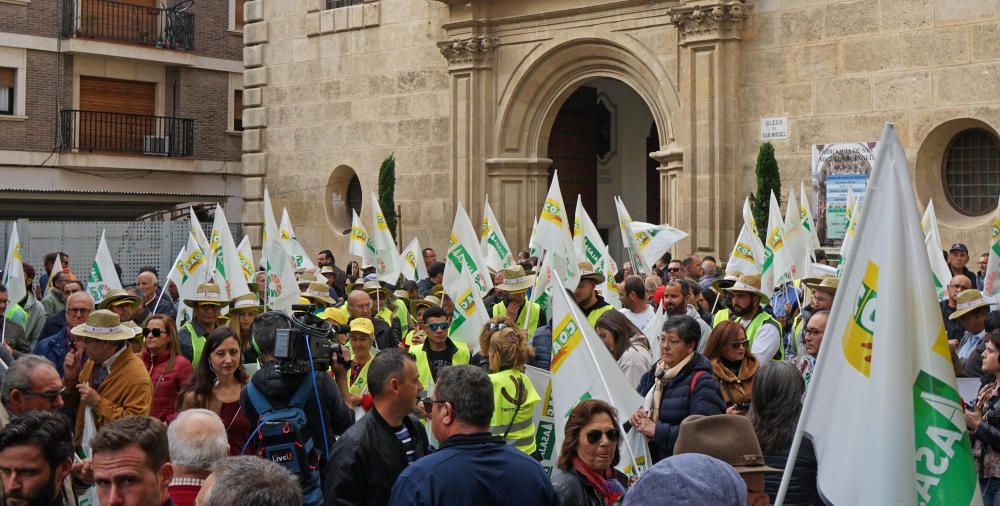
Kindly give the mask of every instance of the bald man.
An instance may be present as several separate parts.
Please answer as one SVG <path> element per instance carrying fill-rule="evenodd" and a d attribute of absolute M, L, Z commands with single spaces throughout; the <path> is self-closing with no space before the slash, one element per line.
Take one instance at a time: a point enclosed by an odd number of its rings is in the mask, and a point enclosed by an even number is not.
<path fill-rule="evenodd" d="M 167 314 L 172 318 L 176 318 L 176 308 L 168 295 L 165 295 L 161 298 L 162 289 L 159 284 L 156 275 L 149 271 L 143 271 L 137 277 L 137 285 L 141 293 L 142 304 L 149 314 Z"/>
<path fill-rule="evenodd" d="M 959 340 L 963 337 L 965 330 L 958 320 L 950 320 L 949 317 L 956 309 L 957 297 L 960 292 L 974 288 L 975 286 L 970 278 L 961 274 L 952 277 L 946 289 L 947 298 L 940 302 L 941 311 L 947 333 L 947 337 L 953 346 L 957 346 Z"/>
<path fill-rule="evenodd" d="M 348 295 L 347 302 L 347 308 L 351 320 L 358 318 L 367 318 L 371 320 L 374 326 L 375 332 L 375 341 L 378 349 L 382 350 L 396 347 L 400 345 L 400 340 L 393 336 L 392 329 L 389 324 L 382 319 L 372 317 L 373 309 L 373 304 L 370 295 L 364 291 L 360 290 L 354 290 Z"/>

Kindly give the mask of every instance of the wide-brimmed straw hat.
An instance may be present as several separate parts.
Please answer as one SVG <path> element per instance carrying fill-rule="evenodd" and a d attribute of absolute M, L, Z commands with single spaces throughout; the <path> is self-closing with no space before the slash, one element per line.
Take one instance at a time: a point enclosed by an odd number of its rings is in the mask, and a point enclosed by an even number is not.
<path fill-rule="evenodd" d="M 198 285 L 195 293 L 191 298 L 183 299 L 183 303 L 189 307 L 193 308 L 201 304 L 211 304 L 221 306 L 229 305 L 230 301 L 223 298 L 219 286 L 209 283 Z"/>
<path fill-rule="evenodd" d="M 595 272 L 593 265 L 587 261 L 578 262 L 578 269 L 580 273 L 580 280 L 591 280 L 597 285 L 603 284 L 606 278 L 603 273 Z"/>
<path fill-rule="evenodd" d="M 321 281 L 313 273 L 303 272 L 297 276 L 297 283 L 300 290 L 303 291 L 307 289 L 311 283 L 317 282 Z"/>
<path fill-rule="evenodd" d="M 839 285 L 839 278 L 832 276 L 822 276 L 818 283 L 806 283 L 807 287 L 813 290 L 826 292 L 832 295 L 836 295 L 836 292 Z"/>
<path fill-rule="evenodd" d="M 532 287 L 535 282 L 535 275 L 526 274 L 522 266 L 516 265 L 509 268 L 503 269 L 503 282 L 495 287 L 499 290 L 510 293 L 514 293 L 524 291 Z"/>
<path fill-rule="evenodd" d="M 442 284 L 437 284 L 432 287 L 430 291 L 431 295 L 438 297 L 440 299 L 447 295 Z"/>
<path fill-rule="evenodd" d="M 697 415 L 690 415 L 681 422 L 674 449 L 674 455 L 693 453 L 703 454 L 713 457 L 729 464 L 739 473 L 779 473 L 783 470 L 772 468 L 765 463 L 760 446 L 752 425 L 747 417 L 739 415 L 720 414 L 711 416 Z"/>
<path fill-rule="evenodd" d="M 732 292 L 742 292 L 754 294 L 760 296 L 762 300 L 766 302 L 770 299 L 770 295 L 761 291 L 761 278 L 759 274 L 747 274 L 739 277 L 731 287 L 722 289 L 725 291 Z"/>
<path fill-rule="evenodd" d="M 312 282 L 302 291 L 300 295 L 305 298 L 314 303 L 318 303 L 327 306 L 333 305 L 337 302 L 329 295 L 329 288 L 325 283 L 319 282 Z"/>
<path fill-rule="evenodd" d="M 366 281 L 362 288 L 370 297 L 375 298 L 377 293 L 381 299 L 388 299 L 392 298 L 392 293 L 387 288 L 383 286 L 377 281 Z"/>
<path fill-rule="evenodd" d="M 138 305 L 140 302 L 140 298 L 129 294 L 124 288 L 112 288 L 97 305 L 96 309 L 107 309 L 114 305 L 117 305 L 123 303 L 128 303 L 134 306 Z"/>
<path fill-rule="evenodd" d="M 717 293 L 734 285 L 735 283 L 743 273 L 739 271 L 732 271 L 726 273 L 724 277 L 716 280 L 712 282 L 711 286 Z"/>
<path fill-rule="evenodd" d="M 230 304 L 231 311 L 250 310 L 254 310 L 260 313 L 264 312 L 265 310 L 264 306 L 259 301 L 255 293 L 249 293 L 234 298 Z"/>
<path fill-rule="evenodd" d="M 409 314 L 415 317 L 418 311 L 421 307 L 441 307 L 441 301 L 437 296 L 429 295 L 422 298 L 411 301 L 408 308 L 409 310 Z"/>
<path fill-rule="evenodd" d="M 400 289 L 393 292 L 393 296 L 398 299 L 402 299 L 407 306 L 408 306 L 410 302 L 410 298 L 409 293 L 405 290 Z"/>
<path fill-rule="evenodd" d="M 971 289 L 960 292 L 956 298 L 956 310 L 949 317 L 950 320 L 955 320 L 979 308 L 989 306 L 996 302 L 984 296 L 978 289 Z"/>
<path fill-rule="evenodd" d="M 120 341 L 132 339 L 136 335 L 133 329 L 122 325 L 120 318 L 116 313 L 106 309 L 100 309 L 94 311 L 89 315 L 84 323 L 76 326 L 71 329 L 71 333 L 76 336 L 90 338 L 105 341 Z"/>

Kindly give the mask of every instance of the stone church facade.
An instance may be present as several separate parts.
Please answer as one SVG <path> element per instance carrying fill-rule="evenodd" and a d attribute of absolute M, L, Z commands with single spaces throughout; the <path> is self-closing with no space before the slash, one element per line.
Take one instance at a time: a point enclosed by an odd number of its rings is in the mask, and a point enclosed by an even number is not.
<path fill-rule="evenodd" d="M 243 219 L 248 235 L 259 240 L 263 187 L 267 185 L 276 210 L 286 207 L 307 249 L 331 248 L 345 263 L 351 208 L 360 205 L 366 223 L 381 161 L 394 153 L 397 170 L 396 200 L 401 214 L 401 247 L 414 236 L 440 252 L 446 248 L 456 203 L 461 201 L 477 224 L 487 194 L 513 249 L 526 248 L 532 222 L 544 200 L 552 168 L 557 169 L 568 207 L 574 207 L 577 193 L 599 228 L 615 232 L 614 195 L 622 195 L 635 219 L 668 223 L 691 233 L 675 250 L 727 256 L 740 226 L 743 198 L 755 189 L 754 167 L 764 118 L 785 118 L 785 134 L 773 140 L 785 191 L 811 185 L 813 146 L 878 140 L 885 121 L 895 122 L 913 172 L 919 202 L 934 200 L 944 242 L 966 241 L 974 253 L 985 251 L 1000 183 L 1000 6 L 993 0 L 438 0 L 252 0 L 245 3 L 244 54 Z"/>

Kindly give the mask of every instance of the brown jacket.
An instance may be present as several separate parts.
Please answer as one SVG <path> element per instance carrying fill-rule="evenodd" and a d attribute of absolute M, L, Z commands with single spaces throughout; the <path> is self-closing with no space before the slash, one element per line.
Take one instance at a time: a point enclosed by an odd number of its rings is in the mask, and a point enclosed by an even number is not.
<path fill-rule="evenodd" d="M 109 374 L 98 389 L 101 399 L 93 409 L 95 425 L 98 430 L 106 423 L 122 417 L 136 415 L 149 416 L 152 403 L 152 386 L 150 377 L 141 360 L 127 346 L 112 365 Z M 81 445 L 84 422 L 85 405 L 80 400 L 80 396 L 76 387 L 78 383 L 90 382 L 95 364 L 89 359 L 83 366 L 77 382 L 64 381 L 67 388 L 65 403 L 70 410 L 76 410 L 75 441 L 76 447 Z"/>
<path fill-rule="evenodd" d="M 752 389 L 753 378 L 759 368 L 760 362 L 750 353 L 748 353 L 742 364 L 738 376 L 733 374 L 732 370 L 725 366 L 718 357 L 711 360 L 714 375 L 718 380 L 723 399 L 727 406 L 739 405 L 743 403 L 750 402 Z"/>

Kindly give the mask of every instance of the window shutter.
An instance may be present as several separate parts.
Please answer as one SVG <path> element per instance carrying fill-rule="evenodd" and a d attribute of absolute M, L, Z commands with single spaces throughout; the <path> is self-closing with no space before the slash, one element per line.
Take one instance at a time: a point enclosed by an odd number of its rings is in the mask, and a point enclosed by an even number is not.
<path fill-rule="evenodd" d="M 15 69 L 7 67 L 0 67 L 0 88 L 14 88 L 15 78 Z"/>

